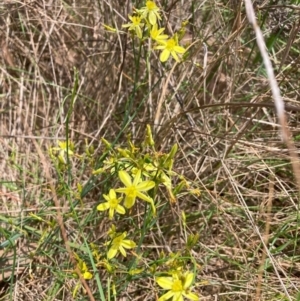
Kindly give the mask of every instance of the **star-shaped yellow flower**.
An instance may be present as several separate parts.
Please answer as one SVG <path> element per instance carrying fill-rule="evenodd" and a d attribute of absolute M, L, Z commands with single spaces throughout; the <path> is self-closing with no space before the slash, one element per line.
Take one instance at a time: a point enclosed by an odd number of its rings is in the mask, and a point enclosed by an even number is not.
<path fill-rule="evenodd" d="M 184 274 L 174 274 L 173 277 L 160 277 L 156 278 L 156 281 L 158 285 L 164 289 L 169 290 L 166 294 L 162 295 L 158 300 L 159 301 L 164 301 L 169 299 L 172 298 L 172 301 L 184 301 L 183 297 L 185 297 L 191 300 L 195 301 L 199 300 L 199 297 L 195 294 L 191 292 L 189 288 L 192 284 L 194 276 L 194 274 L 188 272 Z"/>
<path fill-rule="evenodd" d="M 168 35 L 162 34 L 164 30 L 164 28 L 160 28 L 159 30 L 157 24 L 154 24 L 150 32 L 150 35 L 152 39 L 153 40 L 160 44 L 165 44 L 167 39 L 168 39 Z"/>
<path fill-rule="evenodd" d="M 109 208 L 109 218 L 112 219 L 115 211 L 120 214 L 125 214 L 125 210 L 124 207 L 119 204 L 121 202 L 122 198 L 123 197 L 117 198 L 117 197 L 114 189 L 110 189 L 109 194 L 107 195 L 103 194 L 103 196 L 107 202 L 99 204 L 97 207 L 97 210 L 102 211 L 108 210 Z"/>
<path fill-rule="evenodd" d="M 123 171 L 119 171 L 119 177 L 122 182 L 126 187 L 116 189 L 116 192 L 124 193 L 126 195 L 124 203 L 124 206 L 129 209 L 130 208 L 135 204 L 135 201 L 137 197 L 150 203 L 152 207 L 152 208 L 154 215 L 156 211 L 155 208 L 154 203 L 152 198 L 142 193 L 142 192 L 147 191 L 151 189 L 156 185 L 153 181 L 140 181 L 141 179 L 141 170 L 138 170 L 135 175 L 133 182 L 130 176 L 126 171 L 122 170 Z"/>
<path fill-rule="evenodd" d="M 130 30 L 135 31 L 138 38 L 141 39 L 142 39 L 142 31 L 141 27 L 145 26 L 144 25 L 142 22 L 142 18 L 139 16 L 131 16 L 129 15 L 128 17 L 131 21 L 133 23 L 123 24 L 122 27 L 124 28 L 128 28 Z"/>
<path fill-rule="evenodd" d="M 156 2 L 151 1 L 147 1 L 146 3 L 146 7 L 144 7 L 138 10 L 141 14 L 142 18 L 146 19 L 148 18 L 150 24 L 153 25 L 157 23 L 157 19 L 160 20 L 161 20 L 161 15 L 160 17 L 159 10 L 160 10 L 155 3 Z"/>
<path fill-rule="evenodd" d="M 88 270 L 88 269 L 85 262 L 81 260 L 80 260 L 77 265 L 77 266 L 79 269 L 84 279 L 88 280 L 92 278 L 93 276 Z"/>
<path fill-rule="evenodd" d="M 111 241 L 110 241 L 106 244 L 110 244 L 111 242 L 111 246 L 109 250 L 107 255 L 108 259 L 110 259 L 114 258 L 117 254 L 119 251 L 125 258 L 126 256 L 126 250 L 124 249 L 130 249 L 135 248 L 136 244 L 131 240 L 126 240 L 127 233 L 125 232 L 116 237 Z"/>
<path fill-rule="evenodd" d="M 181 54 L 185 53 L 186 49 L 180 46 L 179 46 L 174 38 L 170 38 L 162 45 L 157 46 L 155 49 L 159 49 L 163 50 L 161 54 L 160 55 L 160 61 L 163 62 L 167 61 L 169 59 L 170 55 L 178 62 L 180 62 L 180 60 L 177 54 L 177 53 Z"/>

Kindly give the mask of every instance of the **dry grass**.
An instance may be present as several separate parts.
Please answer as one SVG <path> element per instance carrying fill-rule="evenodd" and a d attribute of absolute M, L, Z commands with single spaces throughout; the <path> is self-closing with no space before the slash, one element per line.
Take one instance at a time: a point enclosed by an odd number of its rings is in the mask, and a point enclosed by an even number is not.
<path fill-rule="evenodd" d="M 204 300 L 299 300 L 299 205 L 298 190 L 294 181 L 288 152 L 280 137 L 270 90 L 261 58 L 256 46 L 254 34 L 247 21 L 244 6 L 237 1 L 160 1 L 169 32 L 178 29 L 182 20 L 189 19 L 190 23 L 187 39 L 193 39 L 189 58 L 178 66 L 164 65 L 152 56 L 150 75 L 144 53 L 138 61 L 138 47 L 132 43 L 131 35 L 112 34 L 105 31 L 102 24 L 107 24 L 120 29 L 133 7 L 140 7 L 143 1 L 27 1 L 4 0 L 0 5 L 0 171 L 2 175 L 0 182 L 0 295 L 3 300 L 72 300 L 72 289 L 76 283 L 75 279 L 64 275 L 72 268 L 57 225 L 49 227 L 48 223 L 55 223 L 57 211 L 49 187 L 49 180 L 45 175 L 45 163 L 50 168 L 72 249 L 79 251 L 85 237 L 92 243 L 102 239 L 108 229 L 107 220 L 94 210 L 104 190 L 109 186 L 109 182 L 94 181 L 90 168 L 78 160 L 72 167 L 69 188 L 75 189 L 78 182 L 85 183 L 83 204 L 74 209 L 82 223 L 74 221 L 68 201 L 73 197 L 64 193 L 64 181 L 52 166 L 47 150 L 67 135 L 82 152 L 86 143 L 95 147 L 95 158 L 100 160 L 103 150 L 101 136 L 121 146 L 125 145 L 129 132 L 137 144 L 142 142 L 146 124 L 151 124 L 155 130 L 156 146 L 162 152 L 167 152 L 176 141 L 180 147 L 176 158 L 175 170 L 201 189 L 202 195 L 198 197 L 184 195 L 178 198 L 178 205 L 160 218 L 152 234 L 145 241 L 143 247 L 151 260 L 158 257 L 160 250 L 176 252 L 182 248 L 184 237 L 179 221 L 180 210 L 186 211 L 188 232 L 200 235 L 199 244 L 192 250 L 197 263 L 197 290 Z M 295 1 L 286 6 L 275 5 L 270 1 L 256 1 L 256 9 L 287 110 L 289 128 L 297 145 L 299 138 L 299 88 L 299 57 L 300 42 L 298 13 Z M 122 286 L 118 300 L 154 300 L 158 291 L 154 283 L 145 277 Z M 96 284 L 90 284 L 96 300 L 100 300 Z M 38 149 L 43 151 L 48 161 L 43 163 Z M 87 300 L 83 292 L 77 300 Z M 106 274 L 99 269 L 100 278 Z M 74 84 L 78 75 L 78 87 Z"/>

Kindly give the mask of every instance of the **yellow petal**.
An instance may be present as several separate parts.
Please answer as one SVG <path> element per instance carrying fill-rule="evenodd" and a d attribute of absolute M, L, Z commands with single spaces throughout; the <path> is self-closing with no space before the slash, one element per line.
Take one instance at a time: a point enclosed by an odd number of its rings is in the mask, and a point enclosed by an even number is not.
<path fill-rule="evenodd" d="M 118 174 L 120 179 L 122 182 L 126 187 L 131 186 L 132 186 L 132 183 L 130 175 L 125 171 L 121 170 Z"/>
<path fill-rule="evenodd" d="M 172 297 L 174 296 L 174 292 L 170 291 L 160 297 L 158 300 L 159 301 L 164 301 L 168 300 Z"/>
<path fill-rule="evenodd" d="M 134 23 L 134 19 L 133 18 L 135 17 L 133 17 L 129 15 L 128 14 L 128 18 Z"/>
<path fill-rule="evenodd" d="M 176 52 L 181 54 L 185 53 L 186 50 L 184 50 L 186 49 L 180 46 L 175 46 L 174 48 L 174 52 L 175 50 Z"/>
<path fill-rule="evenodd" d="M 103 194 L 104 199 L 108 202 L 110 201 L 110 199 L 109 195 L 107 195 Z"/>
<path fill-rule="evenodd" d="M 151 181 L 146 181 L 139 183 L 136 187 L 136 189 L 139 191 L 147 191 L 151 189 L 155 186 L 155 182 Z"/>
<path fill-rule="evenodd" d="M 125 249 L 121 246 L 120 246 L 119 250 L 124 257 L 126 257 L 126 253 Z"/>
<path fill-rule="evenodd" d="M 109 205 L 106 201 L 106 203 L 102 203 L 97 206 L 97 210 L 101 211 L 105 211 L 105 210 L 109 209 Z"/>
<path fill-rule="evenodd" d="M 193 273 L 188 273 L 185 275 L 184 288 L 185 290 L 191 286 L 193 281 L 194 275 Z"/>
<path fill-rule="evenodd" d="M 136 28 L 136 33 L 138 38 L 141 39 L 142 39 L 142 31 L 140 27 L 138 25 Z"/>
<path fill-rule="evenodd" d="M 131 185 L 136 186 L 137 186 L 140 181 L 141 175 L 141 170 L 137 170 L 136 174 L 134 178 L 133 184 Z"/>
<path fill-rule="evenodd" d="M 166 49 L 164 49 L 160 55 L 160 61 L 162 62 L 166 62 L 168 59 L 170 55 L 170 51 Z M 160 46 L 158 46 L 157 48 L 158 50 Z"/>
<path fill-rule="evenodd" d="M 110 208 L 109 211 L 109 219 L 113 219 L 114 213 L 114 209 Z"/>
<path fill-rule="evenodd" d="M 156 24 L 157 21 L 155 20 L 157 19 L 155 13 L 154 12 L 150 12 L 148 17 L 149 19 L 150 24 L 152 25 Z"/>
<path fill-rule="evenodd" d="M 184 301 L 183 297 L 181 292 L 176 292 L 178 293 L 175 293 L 172 300 L 175 301 Z"/>
<path fill-rule="evenodd" d="M 110 199 L 116 199 L 116 194 L 114 189 L 110 189 L 109 194 Z"/>
<path fill-rule="evenodd" d="M 180 61 L 175 51 L 172 51 L 171 54 L 172 56 L 176 61 L 177 62 L 179 63 Z"/>
<path fill-rule="evenodd" d="M 136 197 L 135 199 L 135 197 L 130 197 L 126 196 L 124 203 L 125 208 L 129 209 L 134 206 L 135 202 Z"/>
<path fill-rule="evenodd" d="M 125 248 L 127 249 L 131 249 L 136 247 L 136 245 L 134 241 L 130 240 L 123 240 L 121 245 Z"/>
<path fill-rule="evenodd" d="M 125 187 L 123 188 L 119 188 L 115 190 L 116 192 L 125 193 L 127 192 L 127 188 Z"/>
<path fill-rule="evenodd" d="M 111 259 L 115 257 L 117 253 L 118 250 L 115 248 L 110 248 L 110 249 L 107 254 L 108 259 Z"/>
<path fill-rule="evenodd" d="M 163 289 L 167 289 L 168 290 L 172 289 L 173 282 L 173 278 L 171 277 L 157 277 L 155 280 L 159 286 L 163 288 Z"/>
<path fill-rule="evenodd" d="M 194 301 L 198 301 L 199 299 L 198 295 L 195 294 L 190 292 L 188 293 L 183 292 L 183 295 L 187 298 Z"/>
<path fill-rule="evenodd" d="M 120 214 L 125 214 L 126 210 L 125 212 L 124 206 L 123 208 L 121 205 L 118 205 L 116 209 L 116 211 Z"/>
<path fill-rule="evenodd" d="M 161 28 L 159 29 L 158 30 L 158 35 L 162 35 L 161 34 L 165 29 L 166 28 Z M 166 36 L 168 37 L 167 34 Z"/>
<path fill-rule="evenodd" d="M 137 197 L 139 197 L 141 199 L 150 203 L 154 201 L 153 200 L 151 197 L 147 196 L 144 194 L 138 191 L 137 192 Z"/>
<path fill-rule="evenodd" d="M 83 274 L 83 278 L 87 280 L 91 279 L 93 276 L 90 272 L 86 271 L 88 272 L 86 272 Z"/>

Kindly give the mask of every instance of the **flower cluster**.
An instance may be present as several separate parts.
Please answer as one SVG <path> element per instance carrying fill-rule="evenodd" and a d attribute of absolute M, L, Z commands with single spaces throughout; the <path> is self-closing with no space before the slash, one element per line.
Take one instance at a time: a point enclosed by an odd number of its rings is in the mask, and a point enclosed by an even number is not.
<path fill-rule="evenodd" d="M 106 202 L 101 203 L 96 207 L 100 211 L 108 211 L 109 218 L 112 219 L 116 213 L 123 215 L 126 213 L 126 209 L 131 209 L 135 204 L 138 198 L 150 204 L 154 217 L 156 214 L 156 207 L 153 198 L 146 193 L 161 184 L 167 189 L 171 203 L 177 202 L 174 194 L 179 192 L 183 186 L 186 186 L 186 181 L 182 181 L 175 189 L 172 186 L 172 176 L 177 175 L 172 171 L 173 165 L 173 160 L 177 151 L 177 143 L 172 147 L 169 153 L 165 154 L 161 153 L 155 151 L 153 138 L 150 126 L 148 124 L 147 128 L 145 140 L 143 144 L 143 149 L 151 148 L 151 152 L 145 152 L 135 146 L 129 138 L 129 147 L 124 149 L 118 148 L 116 152 L 112 149 L 110 143 L 105 140 L 103 141 L 107 147 L 110 153 L 106 160 L 103 161 L 104 165 L 98 169 L 94 170 L 93 174 L 101 174 L 108 172 L 112 175 L 117 174 L 120 181 L 124 187 L 111 188 L 108 194 L 102 194 Z M 124 197 L 124 203 L 122 195 Z"/>
<path fill-rule="evenodd" d="M 146 231 L 152 229 L 154 222 L 153 218 L 160 214 L 167 196 L 171 205 L 177 202 L 177 198 L 188 194 L 199 195 L 200 191 L 196 188 L 181 175 L 177 174 L 173 169 L 173 164 L 178 148 L 176 143 L 166 153 L 156 150 L 155 142 L 152 135 L 151 127 L 147 124 L 144 141 L 136 146 L 129 135 L 127 139 L 127 146 L 118 148 L 106 140 L 102 139 L 105 155 L 102 159 L 100 168 L 93 170 L 93 174 L 108 180 L 112 180 L 108 190 L 102 193 L 101 202 L 97 206 L 98 211 L 107 213 L 110 220 L 117 219 L 119 222 L 121 217 L 127 214 L 126 219 L 135 222 L 135 212 L 134 207 L 140 200 L 146 202 L 149 206 L 146 217 L 139 219 L 143 221 L 143 226 L 135 232 L 126 228 L 126 223 L 122 219 L 117 227 L 122 229 L 119 233 L 113 223 L 110 227 L 105 240 L 100 246 L 91 242 L 90 247 L 96 268 L 104 268 L 111 278 L 112 293 L 116 295 L 116 274 L 125 267 L 127 262 L 134 262 L 126 271 L 132 279 L 139 275 L 152 275 L 158 286 L 166 290 L 158 300 L 177 300 L 182 301 L 186 298 L 193 300 L 198 300 L 198 296 L 191 289 L 196 274 L 182 269 L 186 266 L 186 258 L 190 251 L 197 243 L 199 235 L 188 235 L 184 252 L 167 256 L 161 251 L 160 259 L 158 264 L 144 265 L 141 248 Z M 91 147 L 86 147 L 86 155 L 80 155 L 75 152 L 74 145 L 70 140 L 56 142 L 57 145 L 49 149 L 50 156 L 56 164 L 57 170 L 65 171 L 75 158 L 79 158 L 90 163 L 91 168 L 95 168 L 94 151 Z M 154 2 L 147 1 L 148 10 L 139 10 L 139 17 L 148 19 L 147 26 L 151 26 L 153 39 L 164 39 L 162 29 L 158 29 L 157 23 L 160 19 L 159 10 L 156 6 L 149 5 Z M 93 280 L 94 272 L 86 261 L 88 256 L 82 257 L 74 253 L 76 261 L 76 270 L 86 280 Z M 82 202 L 83 186 L 77 182 L 77 191 L 71 195 Z M 117 256 L 127 257 L 130 253 L 134 257 L 131 261 L 118 262 Z M 187 226 L 185 213 L 181 211 L 182 230 L 186 231 Z M 78 278 L 78 282 L 73 291 L 74 298 L 81 287 L 81 283 Z M 132 232 L 138 240 L 135 242 L 129 238 Z M 73 271 L 74 277 L 79 278 Z M 162 198 L 160 192 L 164 192 Z M 182 192 L 185 187 L 186 191 Z M 140 221 L 137 225 L 141 225 Z"/>
<path fill-rule="evenodd" d="M 153 188 L 156 184 L 152 181 L 141 181 L 141 170 L 138 170 L 133 180 L 129 174 L 125 170 L 121 170 L 118 174 L 121 181 L 125 187 L 119 188 L 115 190 L 111 188 L 108 195 L 102 195 L 107 202 L 99 204 L 96 208 L 101 211 L 109 210 L 109 218 L 112 219 L 115 212 L 121 214 L 125 214 L 125 208 L 120 204 L 122 197 L 117 198 L 116 192 L 125 194 L 124 206 L 128 209 L 132 208 L 134 205 L 137 197 L 141 199 L 150 203 L 154 214 L 156 211 L 153 199 L 149 196 L 143 193 Z"/>
<path fill-rule="evenodd" d="M 173 192 L 172 182 L 171 177 L 175 174 L 172 170 L 173 164 L 173 160 L 177 151 L 177 145 L 175 144 L 169 153 L 165 154 L 156 152 L 150 126 L 148 124 L 144 141 L 141 148 L 136 147 L 129 137 L 128 142 L 128 147 L 115 149 L 107 140 L 103 139 L 102 140 L 108 151 L 108 156 L 103 162 L 103 166 L 93 171 L 94 175 L 100 174 L 118 175 L 119 183 L 116 188 L 110 188 L 108 193 L 103 195 L 104 202 L 102 202 L 97 206 L 97 210 L 102 211 L 108 211 L 109 219 L 113 220 L 116 214 L 123 215 L 136 204 L 137 200 L 142 200 L 148 203 L 151 207 L 151 214 L 156 217 L 156 206 L 153 198 L 147 193 L 151 190 L 156 187 L 156 190 L 161 184 L 169 191 L 170 202 L 175 202 L 176 198 Z M 127 232 L 117 233 L 113 224 L 108 234 L 110 240 L 105 244 L 109 247 L 107 255 L 107 259 L 112 259 L 119 253 L 125 257 L 126 255 L 125 249 L 130 249 L 136 247 L 133 241 L 126 239 Z M 181 190 L 178 187 L 177 191 Z"/>
<path fill-rule="evenodd" d="M 154 42 L 153 50 L 162 50 L 160 57 L 160 62 L 165 62 L 171 57 L 175 58 L 176 62 L 180 62 L 180 57 L 178 56 L 185 53 L 186 49 L 179 45 L 179 40 L 176 34 L 172 37 L 170 37 L 166 34 L 164 34 L 165 28 L 159 27 L 159 23 L 162 19 L 159 7 L 152 1 L 146 1 L 146 6 L 139 9 L 135 9 L 133 15 L 129 15 L 128 17 L 131 22 L 126 24 L 121 25 L 124 28 L 128 28 L 128 30 L 134 33 L 140 40 L 144 40 L 148 38 Z M 105 25 L 105 29 L 109 27 Z"/>

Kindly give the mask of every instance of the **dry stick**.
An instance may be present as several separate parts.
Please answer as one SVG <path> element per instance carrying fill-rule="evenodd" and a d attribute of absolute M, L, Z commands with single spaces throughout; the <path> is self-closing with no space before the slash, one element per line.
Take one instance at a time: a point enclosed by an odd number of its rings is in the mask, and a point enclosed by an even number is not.
<path fill-rule="evenodd" d="M 159 125 L 161 112 L 162 106 L 164 99 L 165 96 L 167 92 L 168 84 L 170 81 L 171 76 L 174 71 L 176 66 L 177 66 L 177 63 L 175 63 L 169 73 L 166 80 L 161 93 L 160 99 L 159 99 L 157 108 L 154 120 L 154 126 L 157 133 L 160 127 Z"/>
<path fill-rule="evenodd" d="M 85 289 L 89 297 L 90 301 L 95 301 L 95 300 L 91 291 L 87 283 L 83 277 L 80 270 L 77 265 L 77 262 L 69 245 L 69 243 L 64 225 L 64 223 L 62 215 L 60 208 L 60 206 L 55 189 L 52 178 L 49 171 L 49 166 L 45 157 L 40 147 L 36 141 L 34 140 L 36 139 L 31 139 L 37 151 L 43 165 L 44 169 L 45 176 L 49 184 L 53 199 L 54 202 L 56 207 L 57 213 L 57 222 L 60 228 L 61 234 L 67 251 L 69 255 L 71 261 L 74 267 L 75 272 L 76 272 L 79 277 L 81 282 Z"/>
<path fill-rule="evenodd" d="M 299 32 L 300 26 L 300 21 L 299 19 L 298 24 L 294 23 L 292 28 L 288 39 L 287 44 L 283 53 L 282 57 L 278 70 L 281 71 L 286 59 L 287 59 L 289 53 L 294 41 L 296 37 Z"/>
<path fill-rule="evenodd" d="M 262 9 L 271 9 L 269 8 L 273 9 L 276 8 L 274 9 L 279 8 L 287 8 L 296 10 L 300 10 L 300 7 L 296 5 L 272 5 L 270 6 L 266 6 L 259 8 Z"/>
<path fill-rule="evenodd" d="M 299 159 L 297 154 L 297 150 L 293 141 L 291 138 L 291 134 L 288 128 L 284 106 L 284 103 L 281 97 L 280 92 L 274 73 L 270 59 L 267 53 L 266 48 L 265 42 L 261 31 L 256 21 L 254 10 L 252 5 L 251 0 L 245 0 L 246 10 L 247 15 L 249 22 L 253 26 L 256 36 L 257 44 L 261 53 L 265 67 L 267 72 L 269 83 L 272 93 L 279 122 L 281 126 L 282 137 L 288 148 L 291 160 L 293 171 L 299 191 L 300 187 L 300 164 Z"/>
<path fill-rule="evenodd" d="M 246 10 L 247 15 L 249 22 L 253 26 L 256 36 L 257 44 L 261 53 L 267 73 L 270 87 L 271 89 L 280 125 L 281 125 L 282 137 L 286 144 L 288 148 L 291 159 L 294 174 L 299 190 L 300 186 L 300 165 L 298 156 L 296 148 L 292 139 L 290 138 L 291 134 L 288 128 L 286 118 L 284 107 L 284 103 L 281 97 L 279 88 L 275 77 L 270 59 L 267 53 L 266 48 L 265 42 L 261 31 L 256 21 L 254 10 L 252 5 L 251 0 L 245 0 Z M 278 278 L 287 297 L 291 300 L 291 299 L 287 290 L 279 275 L 278 271 L 275 269 Z M 265 250 L 271 259 L 269 250 L 266 244 L 262 240 Z"/>
<path fill-rule="evenodd" d="M 267 212 L 265 228 L 264 240 L 264 244 L 267 246 L 269 242 L 270 225 L 271 221 L 272 202 L 274 197 L 274 181 L 273 177 L 271 177 L 269 185 L 269 195 L 267 203 Z M 257 279 L 256 295 L 255 299 L 256 301 L 260 301 L 261 299 L 261 288 L 265 263 L 267 255 L 267 254 L 264 250 L 263 252 L 261 262 Z"/>

